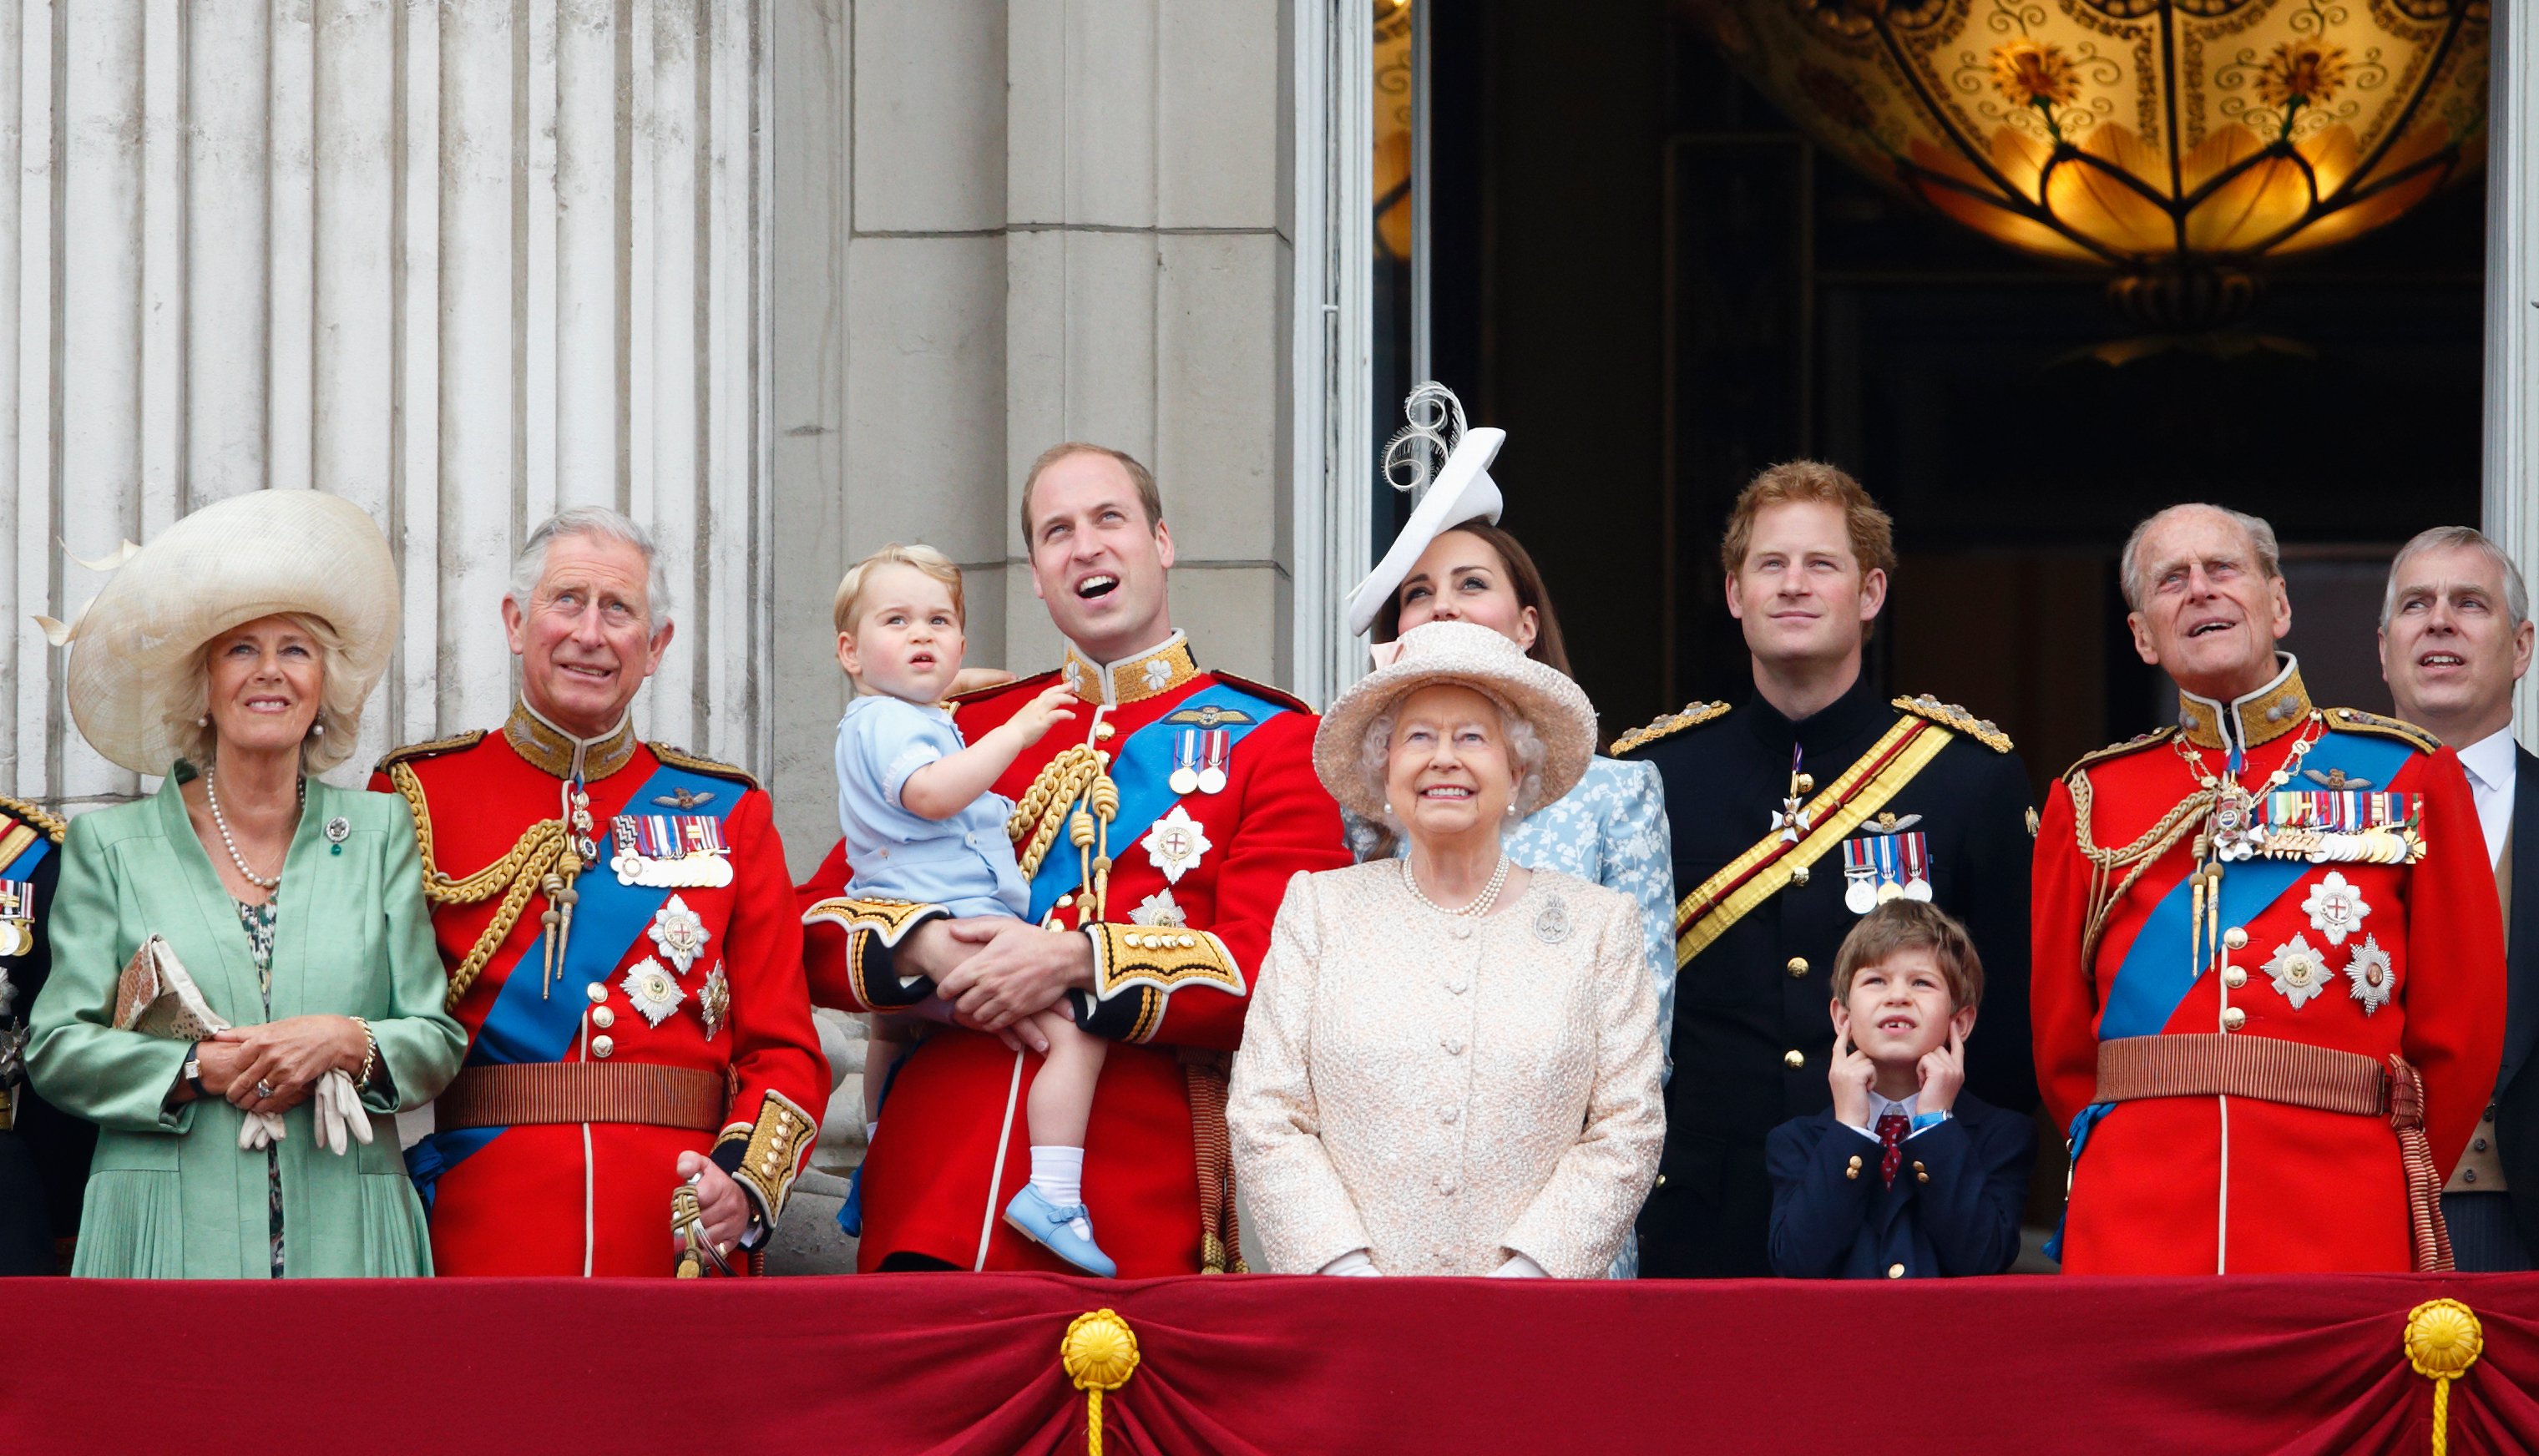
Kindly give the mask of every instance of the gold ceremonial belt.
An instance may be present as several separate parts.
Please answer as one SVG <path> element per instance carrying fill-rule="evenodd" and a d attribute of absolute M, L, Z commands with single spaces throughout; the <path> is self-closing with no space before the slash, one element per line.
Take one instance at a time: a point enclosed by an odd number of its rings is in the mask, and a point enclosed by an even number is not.
<path fill-rule="evenodd" d="M 2211 1095 L 2241 1096 L 2317 1110 L 2368 1116 L 2388 1111 L 2388 1069 L 2370 1057 L 2272 1038 L 2214 1034 L 2164 1034 L 2117 1039 L 2100 1043 L 2095 1101 L 2110 1103 L 2161 1097 Z"/>
<path fill-rule="evenodd" d="M 701 1070 L 639 1064 L 532 1064 L 464 1068 L 435 1103 L 436 1129 L 445 1132 L 469 1128 L 550 1124 L 626 1123 L 714 1132 L 722 1125 L 726 1104 L 724 1078 Z"/>

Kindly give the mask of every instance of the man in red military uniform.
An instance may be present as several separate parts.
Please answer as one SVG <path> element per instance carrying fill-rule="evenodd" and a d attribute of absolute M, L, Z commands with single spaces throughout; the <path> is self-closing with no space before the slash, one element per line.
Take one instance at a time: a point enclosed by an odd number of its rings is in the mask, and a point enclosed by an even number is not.
<path fill-rule="evenodd" d="M 453 1011 L 470 1035 L 467 1062 L 434 1107 L 436 1130 L 407 1154 L 429 1203 L 436 1272 L 445 1275 L 670 1275 L 680 1260 L 672 1229 L 673 1193 L 693 1185 L 695 1264 L 750 1268 L 812 1145 L 830 1085 L 801 977 L 799 928 L 768 797 L 743 771 L 635 738 L 627 709 L 672 636 L 663 580 L 648 535 L 617 513 L 583 507 L 562 514 L 531 534 L 503 615 L 512 651 L 521 659 L 522 695 L 503 728 L 398 749 L 382 761 L 373 787 L 401 793 L 413 809 Z"/>
<path fill-rule="evenodd" d="M 1030 1172 L 1021 1107 L 1038 1060 L 992 1034 L 1064 999 L 1080 1025 L 1115 1042 L 1099 1078 L 1084 1147 L 1083 1194 L 1122 1278 L 1237 1268 L 1230 1166 L 1222 1119 L 1225 1055 L 1234 1049 L 1276 907 L 1291 876 L 1347 863 L 1338 811 L 1312 769 L 1315 717 L 1292 697 L 1201 667 L 1170 619 L 1165 578 L 1174 554 L 1151 474 L 1130 456 L 1098 447 L 1067 444 L 1043 454 L 1024 484 L 1022 515 L 1035 586 L 1069 647 L 1061 669 L 960 700 L 955 724 L 973 742 L 1058 678 L 1084 702 L 1075 719 L 1019 756 L 995 789 L 1018 803 L 1010 828 L 1032 892 L 1030 920 L 950 920 L 939 907 L 846 899 L 843 845 L 800 890 L 813 1000 L 852 1010 L 902 1010 L 932 988 L 961 1017 L 919 1044 L 890 1087 L 862 1174 L 860 1269 L 1070 1269 L 998 1218 Z"/>
<path fill-rule="evenodd" d="M 2313 707 L 2292 659 L 2275 651 L 2292 620 L 2273 531 L 2264 521 L 2210 506 L 2176 506 L 2138 526 L 2121 560 L 2137 652 L 2181 687 L 2180 725 L 2083 758 L 2051 793 L 2035 849 L 2032 1009 L 2040 1088 L 2051 1113 L 2071 1130 L 2075 1161 L 2062 1256 L 2067 1272 L 2155 1274 L 2447 1269 L 2436 1194 L 2492 1093 L 2502 1041 L 2504 953 L 2497 902 L 2470 789 L 2455 755 L 2407 724 L 2348 709 Z"/>

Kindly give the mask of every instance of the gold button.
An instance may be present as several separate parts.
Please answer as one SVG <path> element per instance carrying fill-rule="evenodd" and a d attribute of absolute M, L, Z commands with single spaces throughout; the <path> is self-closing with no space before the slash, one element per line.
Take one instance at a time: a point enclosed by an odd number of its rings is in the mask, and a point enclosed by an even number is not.
<path fill-rule="evenodd" d="M 2223 1012 L 2222 1023 L 2226 1031 L 2236 1031 L 2242 1028 L 2246 1019 L 2246 1013 L 2238 1007 L 2230 1007 Z"/>
<path fill-rule="evenodd" d="M 1792 882 L 1797 885 L 1804 886 L 1809 882 L 1811 872 L 1809 867 L 1803 866 L 1793 867 L 1792 875 Z"/>
<path fill-rule="evenodd" d="M 1805 773 L 1800 773 L 1795 777 L 1794 786 L 1797 793 L 1801 795 L 1812 794 L 1817 786 L 1813 776 Z"/>
<path fill-rule="evenodd" d="M 594 1005 L 603 1004 L 607 1000 L 608 990 L 605 984 L 600 982 L 590 982 L 586 988 L 586 997 Z"/>
<path fill-rule="evenodd" d="M 1785 1066 L 1793 1070 L 1803 1069 L 1806 1058 L 1803 1053 L 1797 1050 L 1791 1050 L 1786 1052 L 1783 1059 Z"/>
<path fill-rule="evenodd" d="M 2248 942 L 2248 935 L 2243 927 L 2233 927 L 2226 930 L 2223 937 L 2225 946 L 2231 949 L 2243 948 Z"/>
<path fill-rule="evenodd" d="M 1890 1264 L 1886 1276 L 1890 1279 L 1899 1279 L 1903 1277 L 1906 1271 L 1902 1263 Z"/>
<path fill-rule="evenodd" d="M 1793 956 L 1786 963 L 1786 968 L 1789 975 L 1794 978 L 1803 978 L 1810 969 L 1809 962 L 1803 957 Z"/>
<path fill-rule="evenodd" d="M 2244 986 L 2247 980 L 2247 973 L 2243 968 L 2231 967 L 2226 970 L 2223 978 L 2226 986 L 2231 989 L 2238 989 Z"/>
<path fill-rule="evenodd" d="M 1655 1188 L 1662 1188 L 1666 1185 L 1667 1179 L 1665 1174 L 1661 1173 L 1657 1175 L 1655 1182 Z"/>
<path fill-rule="evenodd" d="M 614 1014 L 612 1009 L 604 1005 L 593 1007 L 590 1013 L 591 1024 L 595 1027 L 605 1029 L 613 1026 Z"/>
<path fill-rule="evenodd" d="M 1918 1182 L 1927 1184 L 1930 1180 L 1929 1174 L 1924 1171 L 1920 1171 L 1917 1167 L 1916 1177 Z"/>
<path fill-rule="evenodd" d="M 609 1036 L 601 1035 L 593 1039 L 590 1045 L 590 1049 L 593 1056 L 600 1059 L 606 1059 L 613 1054 L 613 1040 Z"/>
<path fill-rule="evenodd" d="M 1914 1160 L 1912 1165 L 1916 1173 L 1925 1173 L 1925 1164 L 1919 1160 Z"/>
<path fill-rule="evenodd" d="M 1115 726 L 1106 719 L 1095 726 L 1093 731 L 1094 738 L 1098 741 L 1105 741 L 1113 737 L 1116 731 Z"/>

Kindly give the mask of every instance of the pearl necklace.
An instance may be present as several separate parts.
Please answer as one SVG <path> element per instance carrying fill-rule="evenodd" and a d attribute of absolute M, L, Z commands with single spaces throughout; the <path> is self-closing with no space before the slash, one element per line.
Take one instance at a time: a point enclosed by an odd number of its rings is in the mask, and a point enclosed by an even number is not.
<path fill-rule="evenodd" d="M 215 785 L 216 768 L 206 767 L 204 774 L 207 800 L 223 843 L 235 866 L 246 880 L 270 893 L 278 889 L 281 871 L 270 877 L 260 876 L 251 869 L 237 847 L 220 805 Z M 298 785 L 299 801 L 305 806 L 306 778 L 302 777 Z"/>
<path fill-rule="evenodd" d="M 1401 863 L 1404 882 L 1415 899 L 1437 913 L 1453 917 L 1478 918 L 1487 914 L 1504 886 L 1513 863 L 1503 852 L 1489 880 L 1476 898 L 1462 907 L 1450 908 L 1439 904 L 1426 895 L 1419 887 L 1407 857 Z"/>

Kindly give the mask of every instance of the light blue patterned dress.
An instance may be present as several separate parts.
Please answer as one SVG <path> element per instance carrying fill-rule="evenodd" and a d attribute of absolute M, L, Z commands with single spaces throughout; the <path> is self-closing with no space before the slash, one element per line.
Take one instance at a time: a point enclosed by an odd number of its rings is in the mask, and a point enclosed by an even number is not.
<path fill-rule="evenodd" d="M 1631 896 L 1641 906 L 1648 967 L 1657 996 L 1660 1047 L 1670 1047 L 1676 989 L 1674 927 L 1676 900 L 1671 834 L 1660 776 L 1655 764 L 1599 756 L 1592 759 L 1580 783 L 1561 798 L 1528 815 L 1503 841 L 1506 852 L 1520 866 L 1563 871 Z M 1638 1262 L 1635 1236 L 1626 1240 L 1608 1277 L 1636 1278 Z M 1352 841 L 1362 858 L 1374 838 L 1353 825 Z M 1396 847 L 1397 856 L 1408 853 L 1405 843 Z M 1671 1059 L 1661 1075 L 1672 1074 Z"/>

